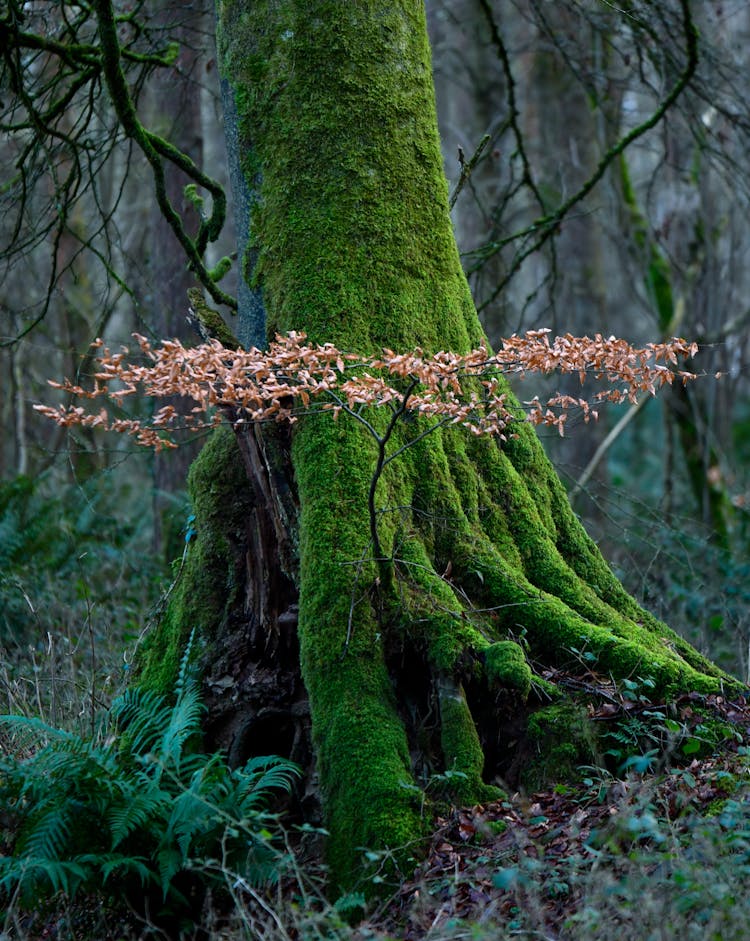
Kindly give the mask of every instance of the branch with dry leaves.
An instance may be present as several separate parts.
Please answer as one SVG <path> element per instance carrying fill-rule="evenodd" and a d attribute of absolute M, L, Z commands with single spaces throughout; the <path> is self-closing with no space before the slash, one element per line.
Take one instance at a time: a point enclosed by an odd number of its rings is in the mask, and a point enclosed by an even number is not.
<path fill-rule="evenodd" d="M 695 373 L 678 369 L 679 362 L 696 355 L 697 345 L 678 338 L 637 348 L 618 338 L 560 336 L 553 338 L 544 328 L 505 339 L 496 354 L 482 346 L 466 354 L 383 351 L 381 356 L 362 357 L 329 344 L 310 344 L 303 332 L 277 336 L 267 349 L 235 350 L 214 341 L 190 348 L 173 339 L 156 346 L 136 333 L 141 362 L 132 361 L 127 347 L 113 353 L 98 339 L 90 389 L 67 381 L 49 383 L 86 403 L 55 407 L 36 405 L 35 409 L 63 426 L 78 425 L 129 434 L 140 444 L 158 449 L 177 446 L 169 435 L 170 428 L 202 428 L 228 420 L 235 425 L 248 422 L 295 421 L 303 414 L 330 411 L 335 419 L 344 411 L 375 432 L 367 417 L 368 409 L 385 409 L 393 422 L 407 412 L 436 420 L 430 428 L 459 423 L 477 434 L 491 434 L 505 441 L 519 420 L 554 427 L 562 434 L 570 410 L 580 410 L 585 421 L 597 417 L 596 405 L 603 402 L 634 402 L 640 392 L 654 394 L 666 384 L 695 379 Z M 520 405 L 509 397 L 503 375 L 577 373 L 582 385 L 592 379 L 604 386 L 589 398 L 557 394 L 542 403 L 537 397 Z M 170 404 L 158 409 L 149 422 L 113 416 L 109 408 L 138 393 L 155 398 L 183 397 L 190 408 L 183 414 Z"/>

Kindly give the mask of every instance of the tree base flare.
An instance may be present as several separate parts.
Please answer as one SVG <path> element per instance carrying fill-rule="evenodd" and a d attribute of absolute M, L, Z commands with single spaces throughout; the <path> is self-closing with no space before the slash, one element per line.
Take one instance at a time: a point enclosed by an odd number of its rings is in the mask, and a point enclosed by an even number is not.
<path fill-rule="evenodd" d="M 308 777 L 299 812 L 318 824 L 321 811 L 329 832 L 328 857 L 334 884 L 349 889 L 371 869 L 362 863 L 364 851 L 385 852 L 391 866 L 408 866 L 418 853 L 434 799 L 469 805 L 498 799 L 505 783 L 536 787 L 551 776 L 569 776 L 578 765 L 595 763 L 598 752 L 585 715 L 539 672 L 541 666 L 592 665 L 616 677 L 647 677 L 653 697 L 694 689 L 712 693 L 735 684 L 625 595 L 571 512 L 535 441 L 502 451 L 493 444 L 468 441 L 460 432 L 444 431 L 419 441 L 387 477 L 389 503 L 399 510 L 382 516 L 380 530 L 391 554 L 385 566 L 368 555 L 366 497 L 371 471 L 367 442 L 356 427 L 318 415 L 296 432 L 291 454 L 300 474 L 280 473 L 287 445 L 276 436 L 247 438 L 218 431 L 194 466 L 189 483 L 197 533 L 166 615 L 144 652 L 140 679 L 147 686 L 170 688 L 183 640 L 195 627 L 203 641 L 203 687 L 209 711 L 206 733 L 210 746 L 224 748 L 235 763 L 261 753 L 276 752 L 300 762 Z M 331 471 L 331 454 L 351 472 Z M 288 529 L 300 500 L 299 530 Z M 542 468 L 528 462 L 534 445 Z M 296 546 L 303 562 L 296 568 Z"/>

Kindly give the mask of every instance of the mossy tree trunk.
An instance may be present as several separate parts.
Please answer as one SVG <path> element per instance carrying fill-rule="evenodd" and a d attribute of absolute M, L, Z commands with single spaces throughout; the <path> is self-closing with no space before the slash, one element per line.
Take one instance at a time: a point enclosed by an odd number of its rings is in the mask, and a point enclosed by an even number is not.
<path fill-rule="evenodd" d="M 373 558 L 368 496 L 377 457 L 374 439 L 350 418 L 310 414 L 289 432 L 221 434 L 203 450 L 191 474 L 197 534 L 163 623 L 152 639 L 143 679 L 167 686 L 185 637 L 195 626 L 204 640 L 210 732 L 239 758 L 248 750 L 285 750 L 302 760 L 309 714 L 335 881 L 351 885 L 362 848 L 404 847 L 423 833 L 421 790 L 430 774 L 450 772 L 455 798 L 471 803 L 500 793 L 490 782 L 512 759 L 510 740 L 513 715 L 522 715 L 535 678 L 529 663 L 565 664 L 574 648 L 595 656 L 604 673 L 650 676 L 659 690 L 718 688 L 722 674 L 626 595 L 571 511 L 566 496 L 529 425 L 507 446 L 448 428 L 420 438 L 387 466 L 376 491 L 379 560 Z M 325 0 L 222 0 L 218 5 L 219 64 L 235 95 L 243 169 L 251 187 L 262 179 L 253 217 L 253 239 L 260 256 L 254 275 L 263 292 L 270 333 L 294 329 L 364 354 L 387 348 L 467 351 L 483 338 L 453 239 L 440 154 L 423 5 L 415 0 L 342 3 Z M 402 421 L 389 444 L 390 454 L 424 430 L 419 421 Z M 385 415 L 369 417 L 383 428 Z"/>

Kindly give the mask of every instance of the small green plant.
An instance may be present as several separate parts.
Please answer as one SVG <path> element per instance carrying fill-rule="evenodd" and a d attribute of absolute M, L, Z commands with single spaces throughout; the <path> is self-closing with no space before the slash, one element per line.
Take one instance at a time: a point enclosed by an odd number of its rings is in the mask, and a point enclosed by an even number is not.
<path fill-rule="evenodd" d="M 656 685 L 654 681 L 649 677 L 639 677 L 634 680 L 624 678 L 621 682 L 621 694 L 624 699 L 636 703 L 648 703 L 651 701 L 650 696 Z"/>
<path fill-rule="evenodd" d="M 115 700 L 98 735 L 86 737 L 59 730 L 34 717 L 8 715 L 0 717 L 0 729 L 14 744 L 17 757 L 5 757 L 0 765 L 0 801 L 10 821 L 11 849 L 0 861 L 0 897 L 27 903 L 60 891 L 70 897 L 79 891 L 116 885 L 117 890 L 172 917 L 189 913 L 211 882 L 222 884 L 221 872 L 229 868 L 254 885 L 277 878 L 279 856 L 273 845 L 272 830 L 276 818 L 269 810 L 276 792 L 289 792 L 299 771 L 291 761 L 276 757 L 254 757 L 242 767 L 230 770 L 223 755 L 199 752 L 202 705 L 195 685 L 186 681 L 183 670 L 173 706 L 156 694 L 132 688 Z"/>

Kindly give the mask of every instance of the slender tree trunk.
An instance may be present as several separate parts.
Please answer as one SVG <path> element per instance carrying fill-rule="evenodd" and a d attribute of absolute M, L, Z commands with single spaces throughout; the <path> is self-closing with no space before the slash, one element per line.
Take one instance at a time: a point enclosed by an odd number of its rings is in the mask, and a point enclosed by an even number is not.
<path fill-rule="evenodd" d="M 353 421 L 320 413 L 303 418 L 290 433 L 224 432 L 206 446 L 190 473 L 197 531 L 169 609 L 146 654 L 142 680 L 169 688 L 186 635 L 200 631 L 211 731 L 239 757 L 260 747 L 304 752 L 308 708 L 334 882 L 350 886 L 359 871 L 361 847 L 391 848 L 408 857 L 423 830 L 422 799 L 431 774 L 443 775 L 457 801 L 481 801 L 501 793 L 491 782 L 514 761 L 510 727 L 534 701 L 531 681 L 555 694 L 528 663 L 567 664 L 584 647 L 606 673 L 651 676 L 657 689 L 718 689 L 722 674 L 627 596 L 581 528 L 530 426 L 518 425 L 518 437 L 504 445 L 451 428 L 426 434 L 423 421 L 400 421 L 387 445 L 388 454 L 402 453 L 387 465 L 375 492 L 378 557 L 367 503 L 378 454 L 374 438 Z M 270 331 L 305 330 L 311 339 L 368 354 L 381 348 L 467 351 L 483 339 L 451 231 L 438 136 L 423 5 L 415 0 L 342 4 L 328 0 L 223 0 L 218 6 L 220 68 L 231 89 L 238 117 L 240 162 L 252 187 L 262 180 L 252 222 L 254 244 L 261 248 L 254 276 L 262 286 Z M 389 416 L 381 408 L 366 415 L 381 436 Z"/>

